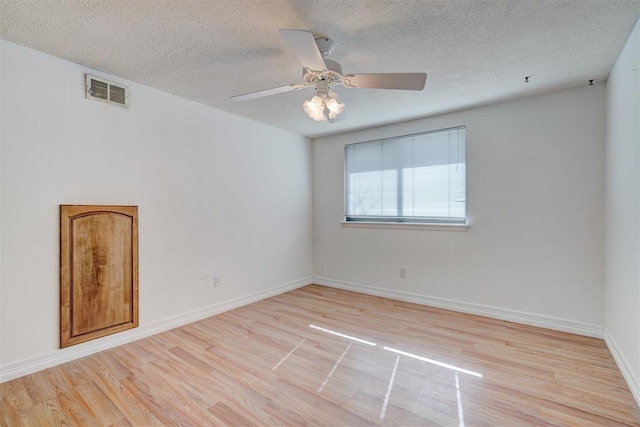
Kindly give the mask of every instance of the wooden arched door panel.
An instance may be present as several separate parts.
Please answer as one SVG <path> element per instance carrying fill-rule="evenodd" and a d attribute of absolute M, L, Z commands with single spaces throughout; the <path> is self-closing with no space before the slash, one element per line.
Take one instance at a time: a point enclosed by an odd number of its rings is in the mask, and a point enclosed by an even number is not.
<path fill-rule="evenodd" d="M 136 206 L 60 205 L 60 337 L 61 347 L 65 347 L 125 330 L 138 326 L 138 231 L 137 227 L 138 215 Z"/>

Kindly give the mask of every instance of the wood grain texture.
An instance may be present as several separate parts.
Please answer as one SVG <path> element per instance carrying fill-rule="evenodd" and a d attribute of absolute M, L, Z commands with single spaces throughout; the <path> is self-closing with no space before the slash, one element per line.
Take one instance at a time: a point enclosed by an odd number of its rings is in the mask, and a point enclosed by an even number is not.
<path fill-rule="evenodd" d="M 276 426 L 280 425 L 347 426 L 389 425 L 412 426 L 640 426 L 640 411 L 602 340 L 543 329 L 313 285 L 40 372 L 0 384 L 0 426 L 46 425 L 133 426 Z"/>
<path fill-rule="evenodd" d="M 138 277 L 137 206 L 91 206 L 61 205 L 60 210 L 60 241 L 61 331 L 61 346 L 64 347 L 138 326 Z"/>

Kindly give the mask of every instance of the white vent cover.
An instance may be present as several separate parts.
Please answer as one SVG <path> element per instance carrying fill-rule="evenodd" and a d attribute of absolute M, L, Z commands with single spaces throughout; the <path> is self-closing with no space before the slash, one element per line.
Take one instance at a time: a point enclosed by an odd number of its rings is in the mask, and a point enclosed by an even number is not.
<path fill-rule="evenodd" d="M 87 74 L 85 74 L 85 96 L 86 98 L 100 101 L 119 106 L 124 108 L 128 108 L 128 88 L 122 85 L 118 85 L 113 82 Z"/>

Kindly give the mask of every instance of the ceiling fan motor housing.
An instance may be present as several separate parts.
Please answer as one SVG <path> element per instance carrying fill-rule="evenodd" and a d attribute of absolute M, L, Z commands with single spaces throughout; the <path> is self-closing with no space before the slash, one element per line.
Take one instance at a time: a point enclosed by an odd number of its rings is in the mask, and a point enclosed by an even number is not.
<path fill-rule="evenodd" d="M 336 81 L 341 81 L 342 77 L 342 66 L 337 62 L 329 59 L 325 59 L 326 69 L 321 73 L 316 73 L 306 68 L 303 68 L 302 77 L 305 82 L 313 82 L 319 80 L 327 80 L 332 82 Z"/>

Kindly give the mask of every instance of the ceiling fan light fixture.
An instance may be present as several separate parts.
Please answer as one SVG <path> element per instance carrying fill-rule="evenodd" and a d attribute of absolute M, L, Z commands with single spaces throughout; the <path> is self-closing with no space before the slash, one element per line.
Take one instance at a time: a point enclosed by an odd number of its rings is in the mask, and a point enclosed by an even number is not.
<path fill-rule="evenodd" d="M 308 116 L 312 119 L 316 121 L 326 121 L 327 119 L 324 113 L 324 109 L 325 107 L 322 98 L 316 95 L 309 100 L 305 100 L 303 104 L 303 109 Z"/>
<path fill-rule="evenodd" d="M 328 97 L 325 101 L 326 106 L 329 111 L 337 116 L 343 112 L 345 108 L 345 104 L 341 103 L 336 93 L 330 90 Z"/>
<path fill-rule="evenodd" d="M 305 100 L 303 104 L 303 109 L 310 118 L 316 121 L 325 121 L 329 119 L 333 120 L 345 110 L 345 103 L 341 103 L 335 92 L 322 88 L 316 89 L 316 94 L 309 100 Z"/>

